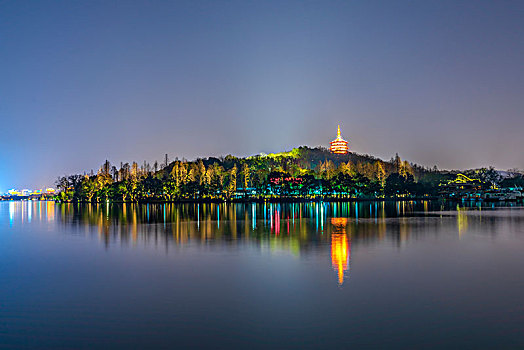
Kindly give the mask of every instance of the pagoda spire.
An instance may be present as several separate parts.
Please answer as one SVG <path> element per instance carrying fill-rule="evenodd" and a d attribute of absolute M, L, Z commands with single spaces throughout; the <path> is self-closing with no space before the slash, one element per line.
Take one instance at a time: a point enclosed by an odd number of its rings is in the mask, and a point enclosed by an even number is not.
<path fill-rule="evenodd" d="M 341 138 L 340 127 L 340 125 L 338 125 L 337 130 L 337 138 Z"/>

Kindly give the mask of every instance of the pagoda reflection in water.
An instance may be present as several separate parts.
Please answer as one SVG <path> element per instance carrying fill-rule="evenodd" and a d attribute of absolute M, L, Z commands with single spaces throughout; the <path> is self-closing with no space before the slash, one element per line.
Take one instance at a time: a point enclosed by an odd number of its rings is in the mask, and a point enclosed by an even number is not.
<path fill-rule="evenodd" d="M 331 218 L 331 222 L 333 229 L 331 236 L 331 252 L 332 266 L 335 271 L 337 271 L 338 277 L 338 283 L 340 287 L 344 282 L 345 275 L 346 271 L 349 271 L 349 266 L 351 251 L 351 242 L 346 232 L 347 218 L 340 217 L 338 218 Z"/>

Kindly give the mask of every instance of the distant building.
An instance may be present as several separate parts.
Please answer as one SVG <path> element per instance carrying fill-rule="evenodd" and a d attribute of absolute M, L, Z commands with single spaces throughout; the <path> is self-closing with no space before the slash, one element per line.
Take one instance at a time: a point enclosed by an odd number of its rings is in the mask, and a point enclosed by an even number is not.
<path fill-rule="evenodd" d="M 337 133 L 337 138 L 334 140 L 330 142 L 330 150 L 332 153 L 339 154 L 346 154 L 349 152 L 348 141 L 344 140 L 341 136 L 340 130 L 340 126 L 338 126 Z"/>
<path fill-rule="evenodd" d="M 13 189 L 9 190 L 8 191 L 8 195 L 13 196 L 18 196 L 22 194 L 20 191 Z"/>

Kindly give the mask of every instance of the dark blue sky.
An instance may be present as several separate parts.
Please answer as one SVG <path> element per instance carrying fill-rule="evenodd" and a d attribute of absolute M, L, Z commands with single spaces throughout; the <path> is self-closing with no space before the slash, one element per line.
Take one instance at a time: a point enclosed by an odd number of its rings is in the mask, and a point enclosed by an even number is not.
<path fill-rule="evenodd" d="M 161 160 L 164 154 L 191 159 L 204 156 L 233 154 L 239 156 L 288 150 L 297 145 L 325 146 L 334 138 L 338 123 L 352 150 L 388 159 L 395 154 L 423 165 L 447 168 L 467 168 L 493 165 L 499 168 L 524 168 L 524 1 L 226 1 L 183 2 L 165 1 L 0 1 L 0 115 L 2 130 L 0 138 L 0 193 L 11 187 L 38 187 L 52 185 L 57 176 L 98 168 L 106 158 L 112 162 Z"/>

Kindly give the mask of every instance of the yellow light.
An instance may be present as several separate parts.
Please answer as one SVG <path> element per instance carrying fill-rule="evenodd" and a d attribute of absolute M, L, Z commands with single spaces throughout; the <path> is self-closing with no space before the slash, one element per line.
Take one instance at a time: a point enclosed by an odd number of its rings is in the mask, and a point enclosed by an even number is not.
<path fill-rule="evenodd" d="M 338 126 L 337 129 L 337 138 L 334 140 L 330 142 L 330 150 L 332 153 L 339 154 L 345 154 L 349 152 L 348 141 L 344 140 L 341 136 L 340 130 L 340 126 Z"/>
<path fill-rule="evenodd" d="M 338 277 L 338 284 L 342 285 L 344 281 L 344 274 L 348 269 L 348 260 L 349 254 L 347 234 L 331 234 L 331 252 L 332 264 L 333 268 L 337 271 Z"/>
<path fill-rule="evenodd" d="M 331 242 L 331 256 L 333 269 L 337 271 L 338 279 L 338 284 L 342 285 L 344 281 L 344 274 L 347 270 L 348 272 L 350 255 L 351 243 L 346 232 L 347 222 L 348 222 L 347 218 L 339 217 L 341 218 L 331 218 L 332 229 Z"/>

